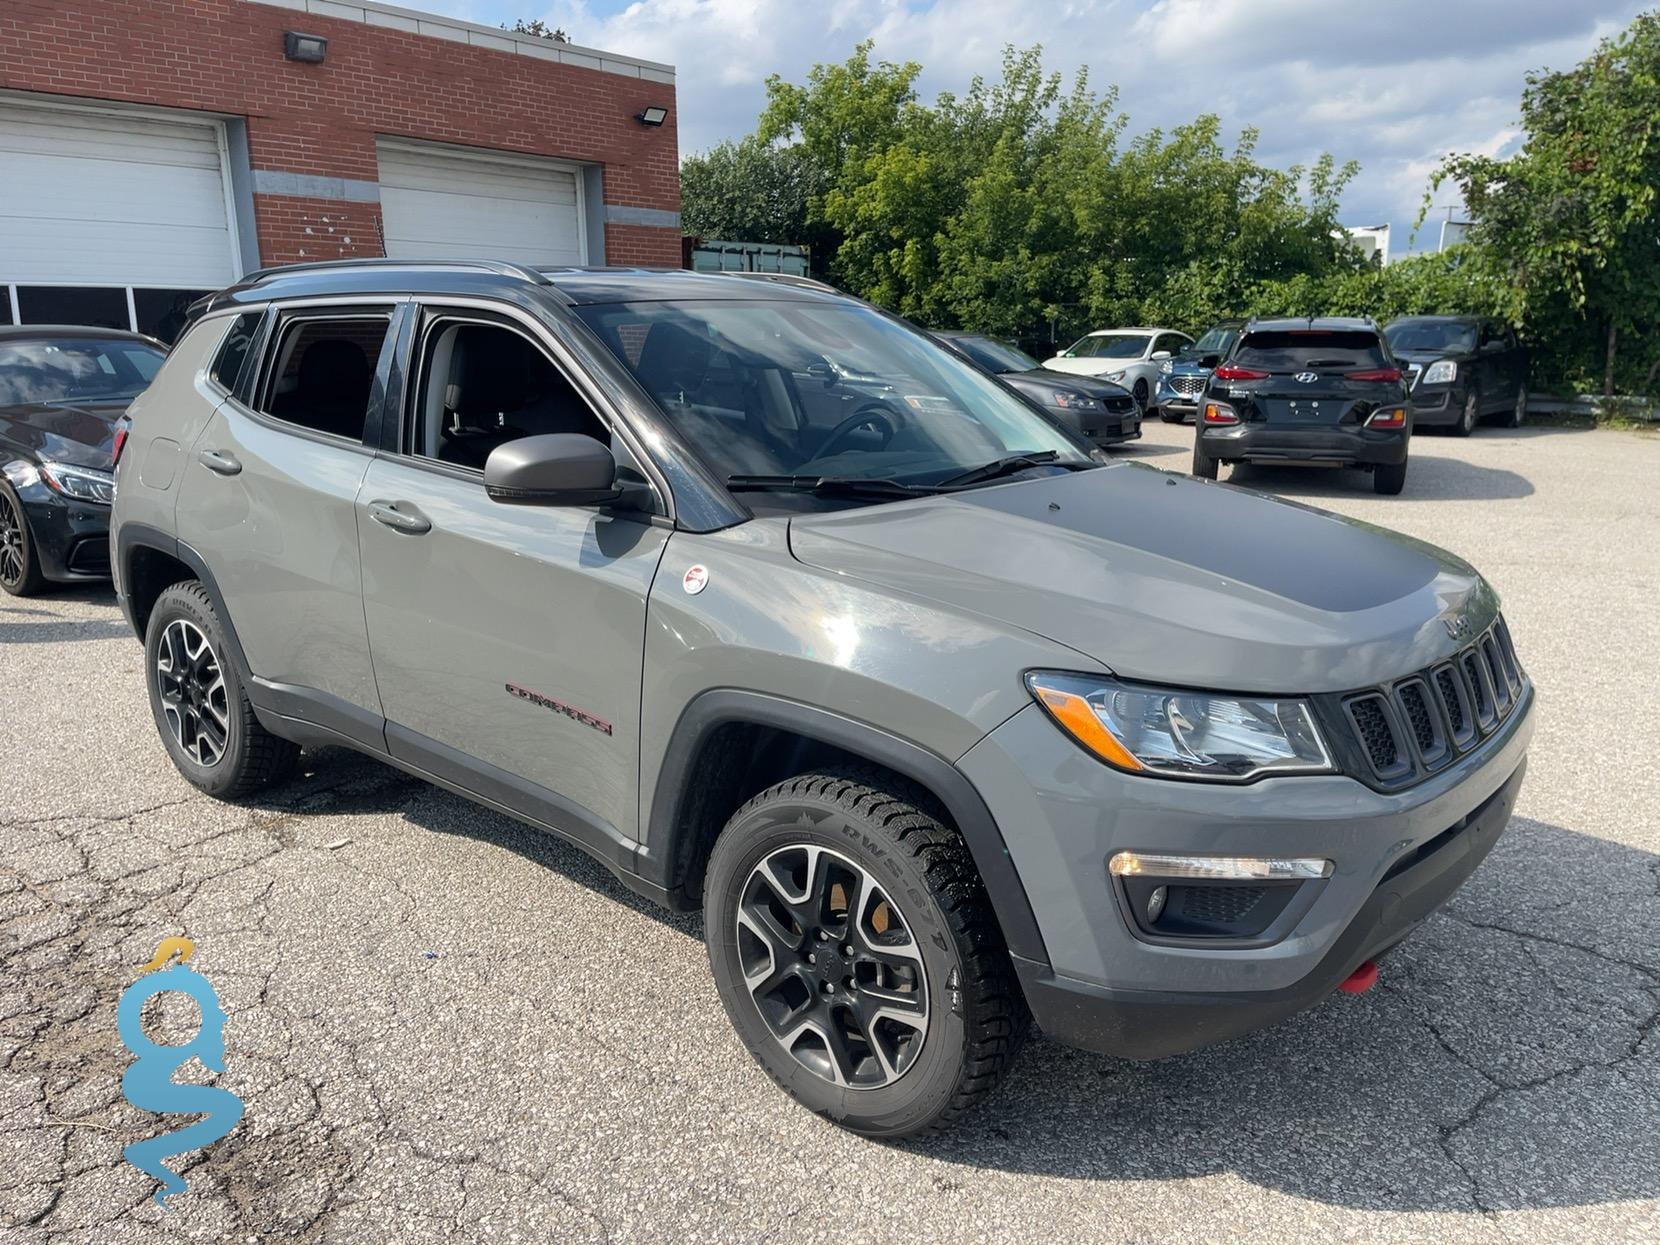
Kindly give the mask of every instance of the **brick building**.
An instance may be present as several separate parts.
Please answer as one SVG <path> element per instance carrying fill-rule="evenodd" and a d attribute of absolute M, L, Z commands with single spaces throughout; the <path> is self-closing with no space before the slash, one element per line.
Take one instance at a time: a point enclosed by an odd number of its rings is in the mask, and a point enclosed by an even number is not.
<path fill-rule="evenodd" d="M 6 0 L 0 7 L 0 321 L 99 323 L 167 334 L 190 299 L 261 265 L 341 257 L 486 255 L 538 264 L 679 264 L 681 257 L 674 74 L 672 67 L 360 0 Z"/>

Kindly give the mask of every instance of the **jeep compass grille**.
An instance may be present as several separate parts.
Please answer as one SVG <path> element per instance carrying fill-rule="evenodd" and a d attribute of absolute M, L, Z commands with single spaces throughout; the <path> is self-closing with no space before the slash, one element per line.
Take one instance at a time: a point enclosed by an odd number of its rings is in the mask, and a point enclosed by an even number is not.
<path fill-rule="evenodd" d="M 1395 788 L 1418 781 L 1479 746 L 1496 731 L 1523 700 L 1526 683 L 1503 618 L 1445 662 L 1382 687 L 1365 689 L 1321 700 L 1336 709 L 1352 743 L 1337 750 L 1354 758 L 1344 767 L 1376 786 Z"/>

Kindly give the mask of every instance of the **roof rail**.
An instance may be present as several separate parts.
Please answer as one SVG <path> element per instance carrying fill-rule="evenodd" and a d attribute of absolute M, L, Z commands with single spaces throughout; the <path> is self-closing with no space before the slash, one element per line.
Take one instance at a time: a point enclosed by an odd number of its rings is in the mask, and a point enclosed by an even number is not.
<path fill-rule="evenodd" d="M 842 292 L 830 284 L 801 274 L 741 271 L 718 271 L 708 275 L 718 275 L 756 280 L 761 280 L 836 293 Z"/>
<path fill-rule="evenodd" d="M 538 285 L 552 284 L 547 276 L 531 266 L 511 261 L 488 259 L 408 259 L 376 257 L 325 261 L 314 261 L 260 268 L 246 274 L 240 284 L 256 284 L 272 277 L 310 271 L 349 270 L 359 268 L 425 268 L 436 267 L 469 269 L 522 279 Z"/>

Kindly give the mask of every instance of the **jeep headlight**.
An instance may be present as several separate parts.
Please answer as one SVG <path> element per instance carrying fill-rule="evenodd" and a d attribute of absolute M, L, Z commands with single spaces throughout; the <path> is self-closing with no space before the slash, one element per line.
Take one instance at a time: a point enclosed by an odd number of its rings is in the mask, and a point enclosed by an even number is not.
<path fill-rule="evenodd" d="M 1457 362 L 1443 359 L 1432 363 L 1422 376 L 1421 383 L 1426 384 L 1442 384 L 1454 382 L 1457 375 Z"/>
<path fill-rule="evenodd" d="M 1266 774 L 1331 772 L 1334 766 L 1306 701 L 1286 698 L 1257 698 L 1130 685 L 1105 678 L 1038 670 L 1027 675 L 1026 683 L 1033 696 L 1063 731 L 1096 757 L 1123 771 L 1154 776 L 1241 783 Z"/>
<path fill-rule="evenodd" d="M 115 494 L 114 476 L 108 472 L 46 460 L 42 460 L 39 466 L 41 476 L 54 491 L 73 499 L 107 505 L 113 502 Z"/>

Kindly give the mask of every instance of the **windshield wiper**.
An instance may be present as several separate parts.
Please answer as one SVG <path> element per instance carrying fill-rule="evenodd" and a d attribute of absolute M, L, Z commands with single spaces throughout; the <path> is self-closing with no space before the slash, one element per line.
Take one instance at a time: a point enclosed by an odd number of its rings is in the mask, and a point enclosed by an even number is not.
<path fill-rule="evenodd" d="M 935 491 L 934 487 L 910 485 L 887 479 L 802 475 L 746 475 L 740 474 L 727 477 L 726 486 L 730 491 L 784 491 L 828 495 L 840 494 L 849 496 L 914 497 L 927 495 Z"/>
<path fill-rule="evenodd" d="M 1007 456 L 968 470 L 938 482 L 936 488 L 953 488 L 971 485 L 1005 477 L 1036 466 L 1054 462 L 1058 457 L 1058 451 L 1051 450 L 1022 453 Z M 1078 464 L 1064 464 L 1070 468 Z"/>

